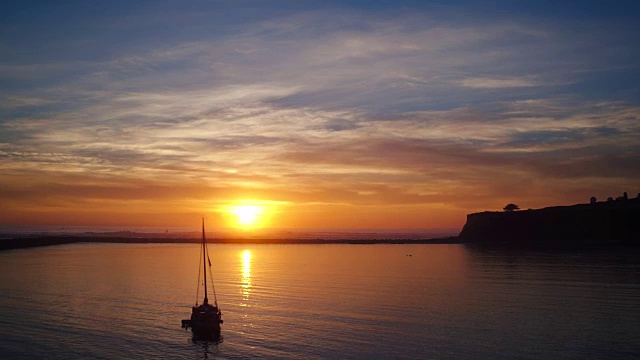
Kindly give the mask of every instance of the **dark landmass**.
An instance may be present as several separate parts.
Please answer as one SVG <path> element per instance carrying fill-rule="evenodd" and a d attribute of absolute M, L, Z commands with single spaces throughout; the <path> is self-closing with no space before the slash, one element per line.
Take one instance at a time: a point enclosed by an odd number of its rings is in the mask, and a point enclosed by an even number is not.
<path fill-rule="evenodd" d="M 50 236 L 24 237 L 5 239 L 0 240 L 0 251 L 5 250 L 35 247 L 67 244 L 74 243 L 131 243 L 199 243 L 201 240 L 197 238 L 169 238 L 134 236 L 136 237 L 110 236 L 106 236 L 102 234 L 99 236 L 89 236 L 85 235 L 75 236 Z M 257 239 L 233 238 L 213 239 L 207 240 L 211 244 L 452 244 L 459 243 L 458 238 L 454 236 L 448 237 L 428 239 Z"/>
<path fill-rule="evenodd" d="M 230 244 L 456 244 L 463 243 L 472 246 L 492 248 L 543 249 L 594 249 L 606 247 L 640 247 L 640 198 L 551 207 L 534 210 L 474 213 L 467 215 L 467 221 L 458 236 L 439 237 L 427 238 L 419 234 L 386 233 L 374 232 L 345 234 L 338 232 L 324 234 L 328 237 L 318 237 L 312 232 L 306 233 L 284 232 L 275 234 L 281 237 L 215 237 L 208 239 L 209 243 Z M 180 234 L 155 234 L 120 231 L 121 232 L 87 233 L 68 235 L 44 235 L 30 236 L 18 235 L 0 240 L 0 251 L 5 250 L 75 243 L 200 243 L 200 238 L 197 232 Z"/>
<path fill-rule="evenodd" d="M 551 207 L 533 210 L 502 212 L 487 212 L 468 214 L 466 223 L 458 237 L 461 242 L 483 247 L 544 248 L 573 249 L 596 248 L 618 246 L 640 246 L 640 199 L 636 198 L 567 206 Z"/>

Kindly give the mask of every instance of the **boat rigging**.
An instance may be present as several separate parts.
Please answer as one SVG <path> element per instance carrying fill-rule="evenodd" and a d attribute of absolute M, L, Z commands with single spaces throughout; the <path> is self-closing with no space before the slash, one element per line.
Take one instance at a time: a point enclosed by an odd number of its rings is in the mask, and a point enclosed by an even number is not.
<path fill-rule="evenodd" d="M 200 338 L 214 340 L 220 337 L 222 320 L 222 313 L 217 303 L 217 299 L 211 271 L 211 262 L 209 257 L 205 233 L 204 218 L 202 220 L 202 241 L 201 245 L 202 265 L 202 270 L 204 278 L 203 286 L 204 290 L 204 299 L 201 305 L 198 304 L 198 298 L 200 286 L 200 269 L 198 277 L 198 287 L 196 297 L 196 304 L 192 308 L 192 313 L 190 319 L 182 320 L 182 327 L 186 329 L 191 328 L 194 338 Z M 211 280 L 211 286 L 213 294 L 213 303 L 210 303 L 208 297 L 207 270 L 207 262 L 209 266 L 209 273 Z"/>

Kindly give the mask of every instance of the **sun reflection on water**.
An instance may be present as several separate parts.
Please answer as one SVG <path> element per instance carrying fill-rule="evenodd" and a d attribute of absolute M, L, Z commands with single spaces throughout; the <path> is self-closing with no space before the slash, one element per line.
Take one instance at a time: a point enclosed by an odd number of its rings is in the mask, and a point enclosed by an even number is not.
<path fill-rule="evenodd" d="M 242 292 L 243 302 L 242 306 L 248 306 L 247 301 L 249 300 L 249 296 L 251 291 L 251 252 L 248 250 L 244 250 L 241 254 L 243 262 L 242 271 L 241 290 Z"/>

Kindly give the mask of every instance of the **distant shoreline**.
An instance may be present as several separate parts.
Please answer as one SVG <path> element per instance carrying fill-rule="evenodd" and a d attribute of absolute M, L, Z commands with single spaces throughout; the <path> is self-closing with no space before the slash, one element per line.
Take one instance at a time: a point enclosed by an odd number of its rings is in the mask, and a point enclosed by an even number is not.
<path fill-rule="evenodd" d="M 139 244 L 179 244 L 198 243 L 202 240 L 195 238 L 150 238 L 138 237 L 134 238 L 124 237 L 103 237 L 81 236 L 40 236 L 36 237 L 25 237 L 4 239 L 0 240 L 0 251 L 16 249 L 21 249 L 79 243 L 116 243 Z M 378 244 L 457 244 L 462 243 L 457 236 L 426 239 L 312 239 L 248 239 L 242 238 L 212 239 L 207 242 L 211 244 L 351 244 L 355 245 Z"/>

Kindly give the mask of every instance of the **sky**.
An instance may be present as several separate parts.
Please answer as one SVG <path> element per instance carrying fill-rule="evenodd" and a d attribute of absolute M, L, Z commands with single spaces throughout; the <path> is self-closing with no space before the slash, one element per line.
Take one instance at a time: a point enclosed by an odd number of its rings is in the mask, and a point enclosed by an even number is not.
<path fill-rule="evenodd" d="M 212 227 L 240 227 L 242 215 L 258 227 L 287 228 L 462 228 L 469 213 L 487 210 L 498 211 L 511 202 L 523 209 L 588 202 L 591 195 L 601 200 L 627 192 L 634 198 L 640 189 L 640 5 L 633 1 L 241 1 L 4 1 L 0 5 L 0 225 L 95 226 L 198 226 L 203 215 Z"/>

